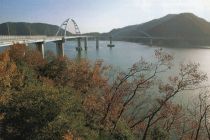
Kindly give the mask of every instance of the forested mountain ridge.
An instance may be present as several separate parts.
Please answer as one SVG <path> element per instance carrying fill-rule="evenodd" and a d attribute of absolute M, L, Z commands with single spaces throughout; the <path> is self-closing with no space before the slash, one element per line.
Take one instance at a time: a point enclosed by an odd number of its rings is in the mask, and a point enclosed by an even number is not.
<path fill-rule="evenodd" d="M 110 32 L 108 33 L 114 36 L 144 36 L 143 32 L 142 31 L 147 33 L 154 37 L 183 37 L 187 38 L 194 37 L 203 37 L 210 36 L 210 23 L 203 19 L 198 17 L 195 15 L 191 13 L 183 13 L 179 14 L 170 14 L 164 17 L 157 19 L 152 20 L 148 22 L 141 24 L 124 27 L 125 28 L 114 29 Z"/>
<path fill-rule="evenodd" d="M 144 42 L 146 40 L 138 39 L 138 37 L 146 37 L 150 36 L 154 38 L 171 38 L 171 40 L 155 40 L 156 45 L 157 44 L 166 44 L 170 43 L 173 44 L 173 43 L 177 44 L 177 41 L 182 42 L 194 44 L 210 44 L 209 37 L 210 39 L 210 23 L 204 19 L 201 18 L 191 13 L 183 13 L 179 14 L 170 14 L 158 19 L 155 19 L 145 23 L 141 24 L 133 25 L 117 29 L 114 29 L 108 33 L 103 34 L 103 36 L 111 36 L 116 39 L 120 40 L 135 41 L 142 41 Z M 148 34 L 148 35 L 145 35 L 145 33 Z"/>
<path fill-rule="evenodd" d="M 6 22 L 8 23 L 4 23 L 0 24 L 0 35 L 43 35 L 52 36 L 56 34 L 59 28 L 57 25 L 53 25 L 44 23 L 35 23 L 19 22 Z M 68 31 L 67 34 L 70 34 Z M 64 32 L 64 30 L 61 31 Z"/>
<path fill-rule="evenodd" d="M 153 37 L 153 44 L 158 45 L 176 45 L 174 46 L 181 45 L 210 45 L 210 22 L 207 21 L 191 13 L 182 13 L 180 14 L 169 14 L 161 18 L 156 19 L 140 24 L 127 26 L 122 28 L 114 29 L 107 33 L 87 33 L 83 35 L 99 36 L 103 39 L 107 39 L 111 36 L 116 40 L 131 41 L 147 43 L 151 40 L 145 39 L 140 38 L 143 37 Z M 56 25 L 47 24 L 43 23 L 37 23 L 15 22 L 8 22 L 0 24 L 0 35 L 45 35 L 50 36 L 55 35 L 59 27 Z M 67 32 L 67 36 L 71 34 L 70 32 Z M 64 32 L 64 30 L 61 31 Z"/>

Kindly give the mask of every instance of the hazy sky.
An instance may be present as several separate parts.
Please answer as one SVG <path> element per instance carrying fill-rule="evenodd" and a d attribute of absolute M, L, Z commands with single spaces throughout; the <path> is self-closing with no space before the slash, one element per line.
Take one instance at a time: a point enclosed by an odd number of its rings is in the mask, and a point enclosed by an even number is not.
<path fill-rule="evenodd" d="M 75 19 L 78 24 L 80 28 L 81 32 L 92 32 L 96 31 L 101 32 L 106 32 L 114 28 L 122 27 L 128 25 L 143 23 L 152 19 L 157 18 L 170 14 L 186 12 L 191 12 L 209 21 L 210 21 L 210 0 L 0 0 L 0 23 L 10 21 L 41 22 L 59 25 L 67 18 L 71 18 Z"/>

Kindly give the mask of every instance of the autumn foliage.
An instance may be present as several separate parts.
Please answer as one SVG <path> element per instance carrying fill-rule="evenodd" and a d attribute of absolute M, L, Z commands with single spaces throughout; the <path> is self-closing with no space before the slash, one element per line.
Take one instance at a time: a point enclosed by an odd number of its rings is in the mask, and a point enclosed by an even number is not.
<path fill-rule="evenodd" d="M 125 72 L 118 72 L 112 77 L 109 76 L 112 71 L 111 67 L 103 64 L 103 61 L 90 62 L 84 59 L 78 61 L 64 57 L 57 57 L 53 55 L 44 60 L 38 51 L 28 49 L 25 45 L 16 44 L 0 54 L 0 118 L 4 125 L 4 130 L 1 135 L 6 139 L 61 139 L 68 140 L 99 139 L 163 139 L 210 139 L 209 107 L 207 91 L 203 89 L 198 98 L 194 103 L 195 107 L 188 108 L 174 102 L 173 98 L 187 90 L 201 89 L 203 81 L 207 81 L 207 76 L 199 70 L 199 64 L 194 63 L 182 64 L 181 63 L 179 73 L 164 79 L 160 76 L 173 68 L 173 56 L 165 52 L 161 48 L 155 51 L 156 62 L 151 62 L 141 59 Z"/>

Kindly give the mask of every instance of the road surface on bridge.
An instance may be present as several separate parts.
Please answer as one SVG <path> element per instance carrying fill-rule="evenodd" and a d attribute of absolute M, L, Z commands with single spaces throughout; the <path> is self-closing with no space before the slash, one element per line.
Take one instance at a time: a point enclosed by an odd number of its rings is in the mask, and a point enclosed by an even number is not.
<path fill-rule="evenodd" d="M 0 47 L 13 45 L 14 44 L 22 44 L 37 43 L 41 42 L 45 43 L 49 42 L 53 42 L 65 40 L 69 40 L 73 39 L 84 38 L 91 37 L 89 36 L 65 36 L 67 37 L 59 36 L 0 36 Z"/>

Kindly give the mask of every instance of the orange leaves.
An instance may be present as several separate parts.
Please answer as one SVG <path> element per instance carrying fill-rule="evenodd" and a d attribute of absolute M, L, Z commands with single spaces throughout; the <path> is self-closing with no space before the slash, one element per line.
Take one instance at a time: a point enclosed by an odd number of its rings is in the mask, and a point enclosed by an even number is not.
<path fill-rule="evenodd" d="M 99 87 L 102 87 L 106 85 L 108 80 L 108 77 L 106 77 L 106 72 L 109 72 L 110 71 L 110 67 L 108 66 L 103 66 L 103 61 L 97 60 L 99 61 L 96 61 L 93 67 L 93 71 L 92 69 L 93 73 L 92 71 L 93 75 L 92 73 L 93 84 Z"/>
<path fill-rule="evenodd" d="M 11 46 L 9 50 L 9 54 L 12 60 L 16 61 L 20 60 L 24 58 L 26 53 L 26 46 L 22 44 L 15 44 Z"/>
<path fill-rule="evenodd" d="M 93 69 L 93 78 L 92 76 L 94 83 L 96 83 L 100 82 L 101 78 L 100 75 L 100 71 L 101 63 L 97 62 L 99 63 L 96 63 Z"/>
<path fill-rule="evenodd" d="M 160 83 L 159 88 L 160 93 L 165 93 L 166 95 L 166 97 L 171 96 L 171 93 L 172 95 L 174 91 L 174 87 L 169 84 L 164 84 L 166 85 L 161 84 Z"/>
<path fill-rule="evenodd" d="M 71 132 L 66 133 L 63 137 L 63 140 L 83 140 L 79 137 L 75 137 Z"/>
<path fill-rule="evenodd" d="M 107 84 L 107 78 L 103 76 L 103 71 L 104 73 L 105 69 L 102 64 L 102 62 L 98 63 L 97 61 L 95 64 L 91 64 L 89 61 L 85 60 L 78 61 L 70 60 L 69 59 L 64 57 L 65 58 L 56 58 L 46 64 L 41 70 L 42 76 L 45 76 L 52 80 L 53 80 L 56 85 L 68 86 L 73 88 L 84 93 L 90 92 L 92 90 L 96 90 L 94 89 L 100 88 Z"/>
<path fill-rule="evenodd" d="M 14 45 L 10 47 L 9 51 L 9 55 L 12 60 L 16 62 L 20 61 L 24 61 L 29 65 L 27 66 L 34 67 L 38 67 L 42 66 L 47 62 L 42 58 L 42 54 L 39 51 L 35 50 L 31 50 L 26 47 L 25 45 L 21 44 L 14 44 Z"/>
<path fill-rule="evenodd" d="M 7 49 L 6 51 L 0 54 L 0 61 L 3 62 L 9 62 L 10 61 L 10 57 L 9 52 Z"/>
<path fill-rule="evenodd" d="M 182 88 L 191 88 L 191 86 L 196 87 L 194 86 L 198 86 L 203 82 L 207 80 L 207 75 L 204 73 L 200 71 L 199 66 L 201 65 L 194 63 L 190 63 L 188 64 L 181 64 L 180 69 L 180 74 L 179 74 L 181 78 L 180 77 L 181 82 L 180 80 L 182 86 L 184 87 Z"/>
<path fill-rule="evenodd" d="M 87 95 L 85 99 L 83 104 L 85 108 L 86 111 L 89 112 L 93 112 L 91 111 L 95 112 L 99 111 L 98 113 L 103 110 L 104 106 L 104 103 L 102 98 L 98 96 L 98 97 L 94 94 L 90 95 Z"/>
<path fill-rule="evenodd" d="M 13 79 L 18 73 L 17 67 L 15 63 L 10 61 L 9 51 L 7 50 L 1 54 L 0 57 L 0 86 L 2 89 L 0 90 L 5 90 L 6 88 L 11 87 L 11 84 Z"/>
<path fill-rule="evenodd" d="M 12 93 L 10 92 L 12 89 L 22 85 L 22 81 L 23 77 L 22 76 L 18 70 L 17 66 L 16 66 L 15 62 L 12 61 L 9 54 L 9 50 L 7 50 L 0 54 L 0 104 L 3 105 L 7 103 L 11 98 L 12 97 Z"/>
<path fill-rule="evenodd" d="M 142 59 L 131 67 L 127 72 L 121 72 L 114 76 L 113 81 L 108 81 L 109 77 L 107 77 L 110 71 L 110 66 L 103 66 L 103 61 L 97 61 L 93 64 L 86 60 L 74 61 L 64 57 L 54 58 L 54 57 L 47 61 L 43 59 L 41 54 L 37 51 L 27 50 L 25 46 L 21 45 L 15 45 L 8 51 L 6 51 L 0 55 L 0 81 L 1 89 L 11 88 L 16 82 L 15 91 L 21 84 L 21 78 L 27 75 L 25 79 L 37 80 L 37 85 L 33 83 L 35 88 L 40 83 L 47 88 L 55 87 L 59 90 L 67 90 L 71 89 L 75 92 L 71 93 L 75 95 L 79 98 L 79 101 L 74 103 L 74 105 L 80 105 L 79 111 L 82 115 L 85 123 L 79 125 L 84 125 L 85 129 L 92 128 L 90 129 L 98 131 L 102 129 L 110 132 L 121 130 L 117 128 L 123 123 L 132 128 L 134 133 L 145 133 L 145 137 L 155 126 L 162 126 L 167 131 L 174 130 L 182 127 L 178 125 L 184 122 L 179 120 L 182 119 L 182 107 L 177 105 L 172 104 L 172 100 L 179 90 L 182 90 L 200 85 L 206 79 L 206 75 L 199 71 L 199 65 L 193 64 L 181 65 L 179 76 L 169 77 L 168 81 L 162 82 L 161 78 L 159 78 L 158 74 L 165 72 L 170 68 L 173 57 L 159 49 L 155 53 L 158 62 L 150 63 Z M 71 131 L 64 135 L 64 140 L 80 139 Z M 10 98 L 10 94 L 4 94 L 4 96 L 0 96 L 0 102 L 3 103 Z M 190 127 L 195 128 L 193 121 L 190 121 Z M 24 68 L 17 70 L 22 65 L 24 64 Z M 17 67 L 19 61 L 23 62 Z M 150 95 L 154 96 L 149 100 Z M 70 107 L 67 104 L 66 108 Z"/>
<path fill-rule="evenodd" d="M 68 133 L 63 136 L 63 140 L 74 140 L 74 138 L 73 134 L 69 133 Z"/>
<path fill-rule="evenodd" d="M 33 50 L 28 50 L 25 55 L 24 60 L 28 65 L 29 66 L 35 68 L 35 69 L 43 66 L 47 63 L 45 59 L 42 58 L 42 55 L 39 51 L 35 50 L 31 51 Z"/>
<path fill-rule="evenodd" d="M 181 105 L 177 105 L 170 102 L 169 102 L 165 104 L 161 112 L 161 115 L 164 115 L 170 118 L 177 117 L 181 114 L 183 110 L 182 111 L 182 106 Z"/>
<path fill-rule="evenodd" d="M 69 67 L 68 68 L 67 72 L 71 81 L 69 82 L 74 82 L 71 84 L 75 87 L 73 88 L 79 89 L 84 92 L 86 92 L 91 89 L 102 87 L 106 82 L 106 77 L 102 77 L 103 73 L 102 68 L 103 70 L 103 65 L 98 62 L 97 62 L 92 66 L 89 61 L 84 60 L 82 60 L 78 63 L 70 61 L 68 64 Z"/>
<path fill-rule="evenodd" d="M 170 69 L 171 63 L 171 61 L 174 59 L 173 56 L 163 51 L 163 49 L 159 49 L 155 50 L 155 56 L 158 60 L 159 62 L 163 64 L 168 66 Z"/>

